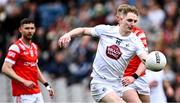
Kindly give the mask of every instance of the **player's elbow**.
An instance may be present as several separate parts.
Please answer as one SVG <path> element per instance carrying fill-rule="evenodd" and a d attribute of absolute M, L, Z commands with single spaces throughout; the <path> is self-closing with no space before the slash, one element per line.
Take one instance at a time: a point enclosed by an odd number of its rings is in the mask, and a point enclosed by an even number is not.
<path fill-rule="evenodd" d="M 3 64 L 1 72 L 4 74 L 7 74 L 9 67 L 7 63 L 5 61 L 4 64 Z"/>
<path fill-rule="evenodd" d="M 5 62 L 2 67 L 1 73 L 5 74 L 7 70 L 6 71 L 6 67 Z"/>

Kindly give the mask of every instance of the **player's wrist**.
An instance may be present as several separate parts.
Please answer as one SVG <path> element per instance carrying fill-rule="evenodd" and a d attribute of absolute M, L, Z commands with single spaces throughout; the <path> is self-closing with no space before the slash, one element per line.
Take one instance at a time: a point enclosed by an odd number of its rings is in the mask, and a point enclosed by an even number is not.
<path fill-rule="evenodd" d="M 51 87 L 48 82 L 46 82 L 42 84 L 46 87 L 47 90 L 51 90 Z"/>
<path fill-rule="evenodd" d="M 48 84 L 50 83 L 46 82 L 42 84 L 46 87 L 50 85 Z"/>
<path fill-rule="evenodd" d="M 136 79 L 140 76 L 139 75 L 135 73 L 131 76 L 135 79 Z"/>

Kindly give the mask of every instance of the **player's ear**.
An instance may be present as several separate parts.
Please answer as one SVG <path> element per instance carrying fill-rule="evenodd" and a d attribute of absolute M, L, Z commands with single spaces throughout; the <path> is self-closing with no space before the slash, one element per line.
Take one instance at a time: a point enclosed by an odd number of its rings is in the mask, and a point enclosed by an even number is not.
<path fill-rule="evenodd" d="M 115 18 L 116 22 L 122 21 L 123 17 L 123 15 L 121 13 L 117 12 L 115 14 Z"/>
<path fill-rule="evenodd" d="M 22 27 L 21 26 L 18 28 L 19 32 L 23 31 L 22 30 Z"/>
<path fill-rule="evenodd" d="M 116 14 L 115 17 L 116 22 L 118 22 L 119 18 L 118 14 L 117 16 Z"/>
<path fill-rule="evenodd" d="M 118 23 L 119 20 L 122 20 L 122 16 L 117 14 L 116 16 L 115 14 L 115 19 Z"/>

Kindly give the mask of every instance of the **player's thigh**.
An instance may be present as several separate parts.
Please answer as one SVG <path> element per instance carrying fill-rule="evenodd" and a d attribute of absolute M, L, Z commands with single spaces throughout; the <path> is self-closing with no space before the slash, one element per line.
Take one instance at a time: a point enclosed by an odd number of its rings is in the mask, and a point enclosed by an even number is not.
<path fill-rule="evenodd" d="M 43 97 L 41 93 L 37 93 L 39 94 L 26 95 L 14 96 L 13 97 L 13 102 L 16 103 L 44 103 Z"/>
<path fill-rule="evenodd" d="M 91 90 L 91 94 L 93 98 L 96 102 L 98 102 L 106 95 L 110 92 L 114 90 L 112 89 L 111 88 L 111 87 L 107 85 L 100 83 L 93 83 L 90 85 L 91 87 L 90 86 Z"/>
<path fill-rule="evenodd" d="M 43 98 L 42 93 L 37 93 L 39 94 L 35 94 L 36 98 L 36 103 L 44 103 L 44 102 Z"/>
<path fill-rule="evenodd" d="M 121 98 L 113 91 L 110 92 L 103 97 L 100 101 L 100 102 L 105 103 L 125 103 L 125 101 Z"/>
<path fill-rule="evenodd" d="M 124 93 L 123 94 L 122 98 L 127 102 L 138 103 L 142 103 L 138 95 L 138 94 L 135 89 L 126 87 L 126 90 L 122 92 Z M 128 88 L 129 89 L 127 89 L 127 88 Z"/>
<path fill-rule="evenodd" d="M 150 95 L 146 95 L 140 94 L 139 95 L 140 100 L 144 103 L 150 103 Z"/>
<path fill-rule="evenodd" d="M 128 87 L 134 88 L 137 92 L 139 94 L 146 95 L 150 95 L 150 90 L 149 85 L 147 81 L 147 77 L 145 76 L 141 77 L 140 77 L 132 84 L 128 85 Z"/>
<path fill-rule="evenodd" d="M 13 96 L 13 102 L 16 103 L 33 103 L 37 100 L 36 99 L 34 96 L 30 95 L 21 95 L 19 96 Z"/>
<path fill-rule="evenodd" d="M 117 89 L 117 92 L 115 92 L 116 88 L 112 88 L 114 87 L 110 84 L 108 83 L 92 83 L 91 86 L 91 94 L 93 98 L 96 102 L 108 102 L 112 101 L 110 102 L 118 101 L 122 101 L 120 98 L 119 94 L 121 93 L 117 94 L 118 91 Z"/>

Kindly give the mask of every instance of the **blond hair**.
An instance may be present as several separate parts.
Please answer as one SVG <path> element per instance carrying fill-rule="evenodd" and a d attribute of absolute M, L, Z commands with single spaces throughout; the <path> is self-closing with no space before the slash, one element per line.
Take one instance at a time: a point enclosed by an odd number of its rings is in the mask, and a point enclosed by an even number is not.
<path fill-rule="evenodd" d="M 123 4 L 119 5 L 116 11 L 116 15 L 126 15 L 130 12 L 131 12 L 137 15 L 138 17 L 138 11 L 136 7 L 134 6 L 133 6 L 126 4 Z"/>

